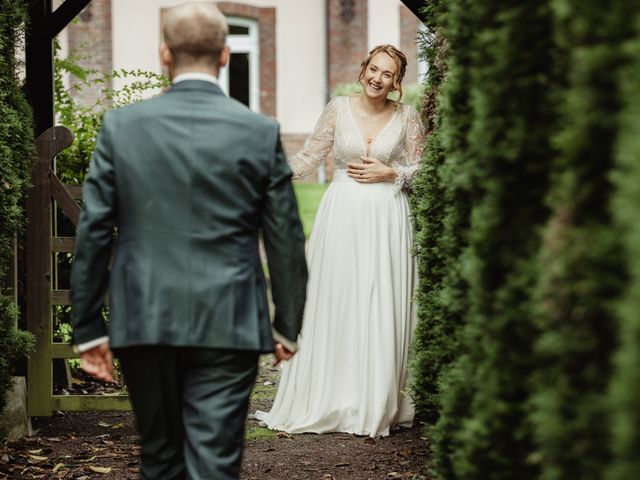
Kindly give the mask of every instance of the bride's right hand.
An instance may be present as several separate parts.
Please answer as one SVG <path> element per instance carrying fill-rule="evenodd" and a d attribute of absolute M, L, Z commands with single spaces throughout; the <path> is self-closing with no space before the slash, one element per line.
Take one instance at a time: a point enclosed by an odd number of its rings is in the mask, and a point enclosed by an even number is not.
<path fill-rule="evenodd" d="M 285 347 L 284 347 L 282 343 L 275 343 L 275 351 L 274 353 L 276 357 L 274 361 L 273 366 L 277 366 L 282 360 L 288 360 L 292 358 L 295 353 L 290 351 Z"/>

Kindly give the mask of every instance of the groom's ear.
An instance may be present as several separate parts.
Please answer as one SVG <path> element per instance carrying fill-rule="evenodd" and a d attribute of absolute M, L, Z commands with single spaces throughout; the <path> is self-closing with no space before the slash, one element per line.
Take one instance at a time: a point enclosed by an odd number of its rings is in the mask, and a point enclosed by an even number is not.
<path fill-rule="evenodd" d="M 170 67 L 169 66 L 172 62 L 172 56 L 170 50 L 166 44 L 162 43 L 160 46 L 160 60 L 162 65 L 166 67 Z"/>
<path fill-rule="evenodd" d="M 219 60 L 219 68 L 225 67 L 228 63 L 229 61 L 230 51 L 228 46 L 225 46 L 221 52 Z"/>

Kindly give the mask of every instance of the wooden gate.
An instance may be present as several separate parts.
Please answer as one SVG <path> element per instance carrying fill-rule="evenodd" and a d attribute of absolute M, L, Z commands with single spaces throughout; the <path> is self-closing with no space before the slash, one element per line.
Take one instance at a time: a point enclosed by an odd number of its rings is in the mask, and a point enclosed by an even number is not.
<path fill-rule="evenodd" d="M 53 395 L 53 359 L 66 359 L 78 357 L 69 343 L 53 342 L 53 307 L 60 305 L 70 305 L 70 291 L 52 289 L 53 258 L 56 253 L 74 252 L 75 238 L 70 236 L 62 237 L 53 236 L 53 217 L 55 213 L 54 202 L 77 228 L 81 209 L 77 201 L 82 198 L 82 186 L 64 186 L 50 167 L 56 154 L 72 145 L 73 135 L 66 127 L 58 126 L 49 129 L 40 135 L 36 141 L 37 156 L 32 179 L 33 185 L 29 192 L 27 200 L 26 281 L 27 328 L 35 335 L 36 341 L 35 349 L 28 361 L 28 408 L 30 416 L 50 416 L 53 411 L 127 410 L 131 408 L 127 395 Z"/>

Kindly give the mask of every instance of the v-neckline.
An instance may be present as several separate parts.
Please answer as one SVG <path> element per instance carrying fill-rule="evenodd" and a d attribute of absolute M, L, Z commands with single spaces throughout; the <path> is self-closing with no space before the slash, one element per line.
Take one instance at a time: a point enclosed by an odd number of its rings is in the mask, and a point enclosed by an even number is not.
<path fill-rule="evenodd" d="M 395 119 L 397 115 L 399 108 L 400 104 L 396 102 L 394 112 L 390 119 L 378 133 L 375 138 L 371 140 L 369 151 L 367 151 L 367 144 L 357 123 L 354 117 L 352 112 L 350 98 L 349 96 L 345 96 L 347 107 L 348 113 L 353 125 L 357 132 L 363 146 L 364 150 L 365 156 L 370 156 L 376 143 L 378 139 L 387 128 Z"/>

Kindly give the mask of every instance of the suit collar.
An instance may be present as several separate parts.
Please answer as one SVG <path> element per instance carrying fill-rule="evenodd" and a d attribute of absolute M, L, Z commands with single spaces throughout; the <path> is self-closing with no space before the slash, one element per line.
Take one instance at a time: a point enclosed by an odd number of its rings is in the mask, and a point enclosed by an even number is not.
<path fill-rule="evenodd" d="M 207 92 L 221 95 L 225 95 L 221 88 L 217 85 L 213 83 L 207 81 L 201 80 L 183 80 L 171 86 L 167 92 L 168 93 L 176 92 L 181 91 L 203 91 Z"/>

